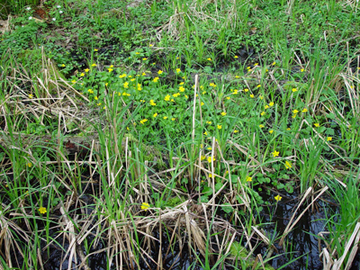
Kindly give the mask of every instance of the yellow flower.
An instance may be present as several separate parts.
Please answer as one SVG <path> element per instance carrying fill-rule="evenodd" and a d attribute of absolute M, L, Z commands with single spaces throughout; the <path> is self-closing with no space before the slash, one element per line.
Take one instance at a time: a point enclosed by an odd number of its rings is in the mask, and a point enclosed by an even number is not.
<path fill-rule="evenodd" d="M 201 161 L 205 160 L 206 158 L 206 156 L 204 155 L 201 156 Z"/>
<path fill-rule="evenodd" d="M 275 130 L 269 130 L 269 132 L 271 135 L 274 131 Z"/>
<path fill-rule="evenodd" d="M 299 71 L 304 72 L 305 68 L 304 70 L 303 68 Z"/>
<path fill-rule="evenodd" d="M 273 157 L 275 157 L 279 156 L 279 152 L 275 150 L 276 151 L 272 152 Z"/>
<path fill-rule="evenodd" d="M 214 87 L 216 87 L 216 84 L 214 83 L 210 83 L 209 86 Z"/>
<path fill-rule="evenodd" d="M 159 80 L 159 77 L 155 77 L 153 80 L 153 82 L 157 83 L 156 82 Z"/>
<path fill-rule="evenodd" d="M 297 114 L 299 111 L 295 109 L 292 111 L 294 114 Z"/>
<path fill-rule="evenodd" d="M 96 63 L 94 63 L 90 66 L 95 67 L 97 66 Z"/>
<path fill-rule="evenodd" d="M 174 121 L 177 119 L 175 118 L 170 119 L 173 121 Z"/>
<path fill-rule="evenodd" d="M 269 105 L 270 107 L 274 106 L 274 102 L 270 102 Z"/>
<path fill-rule="evenodd" d="M 327 141 L 332 141 L 332 137 L 327 137 Z"/>
<path fill-rule="evenodd" d="M 34 97 L 32 96 L 34 95 L 30 94 L 27 96 L 31 99 Z"/>
<path fill-rule="evenodd" d="M 67 65 L 63 64 L 62 63 L 61 67 L 65 67 Z"/>
<path fill-rule="evenodd" d="M 247 176 L 246 180 L 247 182 L 251 182 L 252 181 L 252 177 L 248 176 Z"/>
<path fill-rule="evenodd" d="M 138 83 L 137 86 L 137 90 L 140 91 L 142 90 L 142 87 L 140 83 Z"/>
<path fill-rule="evenodd" d="M 238 94 L 238 90 L 236 89 L 235 89 L 232 94 L 234 95 Z"/>
<path fill-rule="evenodd" d="M 250 90 L 246 88 L 245 87 L 244 92 L 248 92 Z"/>
<path fill-rule="evenodd" d="M 124 82 L 123 85 L 124 88 L 129 88 L 129 82 Z"/>
<path fill-rule="evenodd" d="M 257 88 L 260 88 L 261 87 L 260 83 L 258 86 L 257 84 Z"/>
<path fill-rule="evenodd" d="M 170 101 L 171 96 L 170 95 L 166 95 L 164 99 L 166 101 Z"/>
<path fill-rule="evenodd" d="M 293 114 L 292 118 L 296 118 L 297 114 L 295 114 L 297 113 Z"/>
<path fill-rule="evenodd" d="M 154 45 L 153 44 L 149 44 L 149 47 L 153 47 Z"/>
<path fill-rule="evenodd" d="M 80 74 L 81 78 L 82 77 L 86 75 L 83 73 Z"/>
<path fill-rule="evenodd" d="M 275 60 L 272 64 L 272 66 L 275 66 L 276 64 Z"/>
<path fill-rule="evenodd" d="M 259 95 L 261 96 L 259 96 L 260 100 L 263 100 L 263 96 Z"/>
<path fill-rule="evenodd" d="M 72 80 L 71 83 L 75 84 L 76 82 L 76 80 Z"/>
<path fill-rule="evenodd" d="M 119 75 L 119 78 L 123 78 L 127 76 L 128 75 L 124 73 L 124 74 Z"/>
<path fill-rule="evenodd" d="M 265 107 L 263 108 L 268 109 L 269 107 L 269 105 L 265 105 Z"/>
<path fill-rule="evenodd" d="M 239 57 L 236 55 L 233 57 L 236 59 Z"/>
<path fill-rule="evenodd" d="M 280 201 L 281 201 L 282 197 L 279 195 L 278 195 L 274 197 L 277 202 Z"/>
<path fill-rule="evenodd" d="M 171 96 L 176 97 L 180 96 L 180 93 L 176 93 Z"/>
<path fill-rule="evenodd" d="M 141 59 L 144 61 L 145 61 L 148 59 L 146 58 Z"/>
<path fill-rule="evenodd" d="M 226 112 L 222 112 L 221 114 L 222 116 L 226 116 L 227 113 Z"/>
<path fill-rule="evenodd" d="M 157 73 L 160 75 L 163 73 L 162 69 L 161 71 L 160 69 Z"/>
<path fill-rule="evenodd" d="M 88 89 L 88 91 L 91 95 L 92 94 L 95 92 L 91 89 Z"/>
<path fill-rule="evenodd" d="M 166 116 L 164 116 L 163 119 L 165 120 L 169 117 Z"/>
<path fill-rule="evenodd" d="M 254 95 L 252 94 L 249 95 L 251 96 L 249 97 L 254 98 Z"/>
<path fill-rule="evenodd" d="M 211 156 L 210 155 L 207 159 L 207 160 L 210 164 L 211 162 L 216 160 L 214 156 L 212 160 Z"/>
<path fill-rule="evenodd" d="M 150 105 L 152 106 L 156 106 L 156 102 L 155 104 L 154 100 L 150 100 Z"/>
<path fill-rule="evenodd" d="M 158 113 L 156 113 L 154 114 L 153 115 L 154 118 L 157 117 Z"/>
<path fill-rule="evenodd" d="M 236 133 L 240 132 L 237 130 L 232 131 L 235 133 Z"/>
<path fill-rule="evenodd" d="M 149 120 L 146 119 L 144 119 L 139 122 L 142 124 L 143 124 Z"/>
<path fill-rule="evenodd" d="M 97 52 L 98 50 L 99 49 L 94 49 L 94 52 Z"/>
<path fill-rule="evenodd" d="M 202 134 L 207 135 L 208 135 L 208 133 L 206 131 Z"/>
<path fill-rule="evenodd" d="M 109 73 L 113 71 L 113 69 L 112 68 L 108 68 L 108 71 Z"/>
<path fill-rule="evenodd" d="M 297 89 L 296 88 L 292 88 L 292 92 L 297 92 Z"/>
<path fill-rule="evenodd" d="M 144 203 L 144 201 L 141 206 L 141 209 L 147 211 L 147 209 L 151 206 L 147 203 Z"/>
<path fill-rule="evenodd" d="M 262 113 L 261 111 L 261 116 L 264 116 L 266 114 L 264 110 Z"/>
<path fill-rule="evenodd" d="M 185 90 L 186 89 L 182 86 L 180 86 L 179 89 L 180 92 L 184 92 Z"/>
<path fill-rule="evenodd" d="M 29 168 L 32 167 L 32 163 L 27 163 L 27 165 Z"/>
<path fill-rule="evenodd" d="M 208 61 L 212 61 L 212 59 L 211 58 L 207 58 Z"/>
<path fill-rule="evenodd" d="M 262 128 L 265 126 L 261 124 L 260 123 L 259 127 Z"/>
<path fill-rule="evenodd" d="M 179 69 L 178 67 L 176 70 L 177 73 L 180 73 L 181 71 L 180 67 Z"/>
<path fill-rule="evenodd" d="M 217 125 L 218 130 L 219 129 L 222 129 L 222 125 Z"/>
<path fill-rule="evenodd" d="M 309 111 L 305 108 L 301 111 L 304 113 L 308 112 Z"/>
<path fill-rule="evenodd" d="M 288 169 L 292 168 L 292 164 L 288 161 L 286 159 L 285 164 L 285 168 Z"/>
<path fill-rule="evenodd" d="M 44 214 L 48 212 L 47 211 L 45 207 L 40 207 L 38 210 L 40 214 Z"/>
<path fill-rule="evenodd" d="M 211 125 L 213 123 L 210 121 L 206 121 L 206 125 L 207 124 Z"/>
<path fill-rule="evenodd" d="M 314 123 L 315 128 L 316 127 L 319 127 L 321 125 L 318 123 Z"/>

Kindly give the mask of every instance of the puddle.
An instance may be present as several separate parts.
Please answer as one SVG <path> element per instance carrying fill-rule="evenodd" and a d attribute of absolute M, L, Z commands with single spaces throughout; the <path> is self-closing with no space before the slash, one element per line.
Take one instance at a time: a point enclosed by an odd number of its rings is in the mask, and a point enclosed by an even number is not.
<path fill-rule="evenodd" d="M 319 248 L 325 248 L 323 241 L 319 242 L 318 233 L 327 231 L 326 226 L 327 219 L 325 213 L 327 212 L 328 214 L 336 212 L 337 207 L 327 202 L 319 200 L 314 203 L 314 208 L 310 207 L 304 214 L 291 232 L 287 236 L 285 241 L 287 251 L 277 244 L 277 240 L 275 245 L 278 250 L 278 253 L 273 252 L 272 256 L 279 254 L 284 254 L 270 261 L 270 263 L 275 269 L 284 265 L 294 259 L 298 259 L 286 267 L 281 269 L 290 270 L 296 269 L 301 270 L 323 270 L 322 258 L 319 257 L 320 253 Z M 292 216 L 300 200 L 297 194 L 287 194 L 287 198 L 283 198 L 277 205 L 275 213 L 270 221 L 270 216 L 275 206 L 268 208 L 264 207 L 263 222 L 271 222 L 273 223 L 263 228 L 268 234 L 273 235 L 276 229 L 278 236 L 282 235 Z M 295 221 L 306 207 L 307 203 L 299 208 L 293 221 Z M 354 259 L 353 267 L 349 269 L 355 270 L 359 270 L 359 260 Z M 258 250 L 264 257 L 269 248 L 264 247 Z M 359 258 L 359 253 L 357 257 Z"/>

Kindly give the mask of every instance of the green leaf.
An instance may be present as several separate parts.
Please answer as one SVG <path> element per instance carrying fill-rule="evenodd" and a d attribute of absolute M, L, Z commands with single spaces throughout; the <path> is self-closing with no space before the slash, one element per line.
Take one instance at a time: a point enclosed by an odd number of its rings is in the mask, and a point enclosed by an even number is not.
<path fill-rule="evenodd" d="M 286 184 L 284 189 L 289 193 L 293 193 L 294 191 L 294 182 L 290 181 L 292 182 L 289 182 Z"/>
<path fill-rule="evenodd" d="M 282 189 L 286 186 L 284 184 L 280 183 L 277 185 L 277 189 Z"/>
<path fill-rule="evenodd" d="M 215 191 L 218 192 L 221 188 L 223 185 L 221 182 L 218 182 L 215 186 Z"/>
<path fill-rule="evenodd" d="M 201 202 L 203 203 L 207 203 L 209 201 L 209 197 L 207 196 L 203 196 L 205 195 L 201 196 Z"/>
<path fill-rule="evenodd" d="M 334 135 L 335 133 L 334 134 L 334 129 L 330 128 L 327 128 L 326 130 L 326 134 L 329 135 Z"/>
<path fill-rule="evenodd" d="M 230 205 L 232 204 L 226 203 L 222 206 L 221 205 L 221 209 L 225 212 L 228 213 L 228 214 L 233 212 L 234 210 L 232 206 Z"/>
<path fill-rule="evenodd" d="M 204 186 L 203 193 L 206 197 L 207 196 L 211 194 L 212 194 L 212 189 L 210 187 L 206 186 L 205 188 Z"/>

